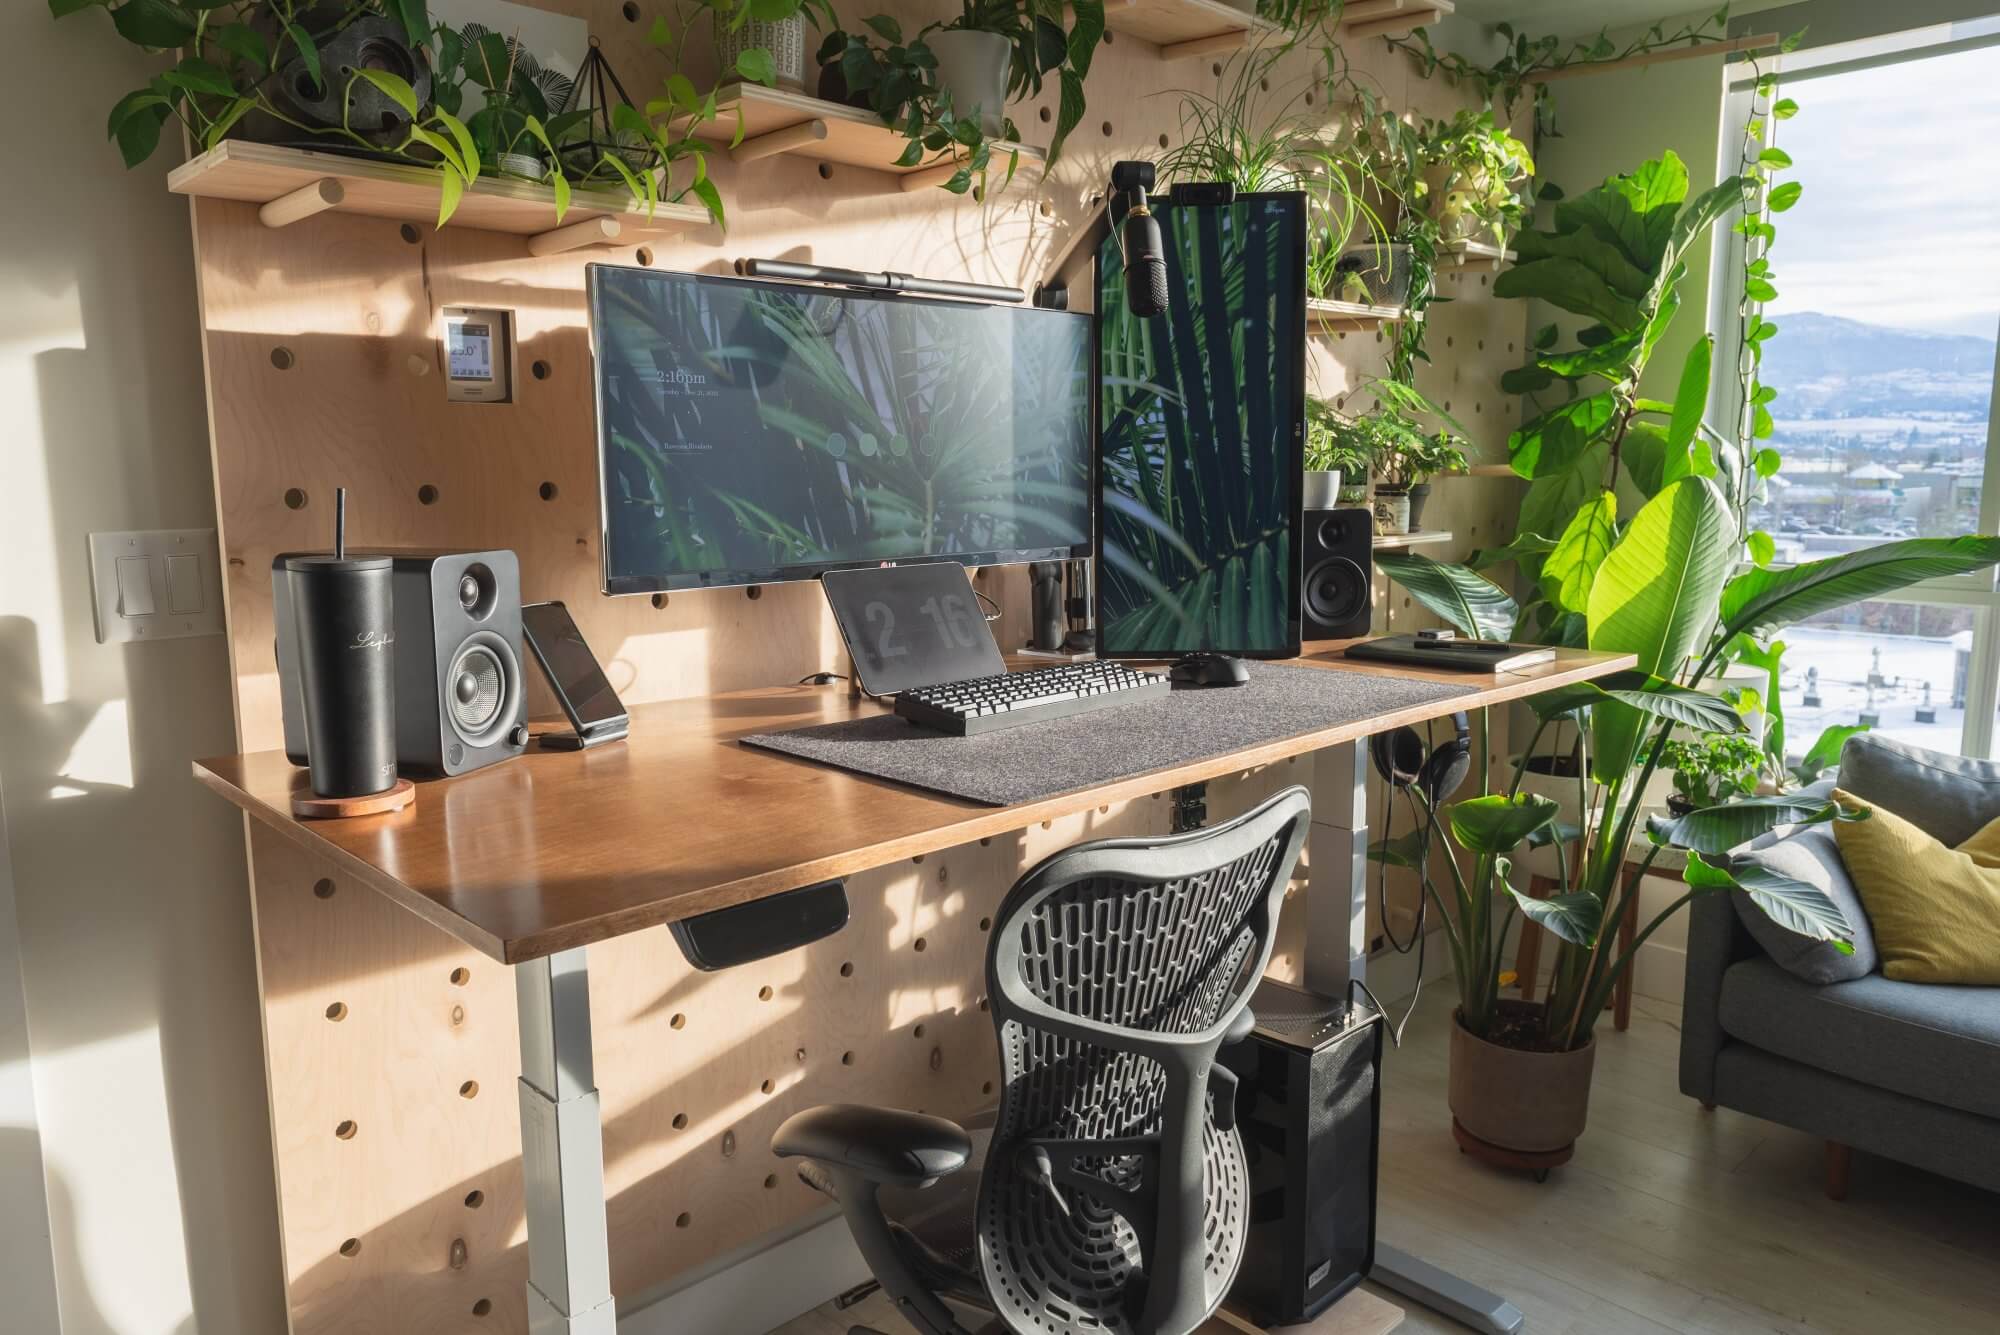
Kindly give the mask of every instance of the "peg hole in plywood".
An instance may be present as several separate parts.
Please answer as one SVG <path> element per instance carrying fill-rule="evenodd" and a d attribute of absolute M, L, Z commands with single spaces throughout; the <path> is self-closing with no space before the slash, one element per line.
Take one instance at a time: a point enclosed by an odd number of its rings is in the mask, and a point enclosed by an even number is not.
<path fill-rule="evenodd" d="M 839 969 L 839 973 L 842 978 L 850 978 L 854 975 L 855 967 L 851 961 L 841 963 Z"/>
<path fill-rule="evenodd" d="M 492 1303 L 490 1299 L 482 1297 L 474 1302 L 471 1308 L 471 1312 L 473 1316 L 482 1318 L 490 1314 L 492 1307 Z"/>
<path fill-rule="evenodd" d="M 773 999 L 774 995 L 774 989 L 768 985 L 760 987 L 757 995 L 759 1000 L 767 1002 Z"/>
<path fill-rule="evenodd" d="M 556 483 L 549 481 L 543 481 L 537 491 L 541 499 L 546 502 L 555 500 L 559 494 L 559 489 Z"/>
<path fill-rule="evenodd" d="M 346 1239 L 339 1245 L 338 1252 L 342 1257 L 350 1259 L 358 1255 L 361 1249 L 361 1244 L 358 1238 L 351 1237 Z"/>
<path fill-rule="evenodd" d="M 763 593 L 761 586 L 755 585 L 751 585 L 746 587 L 746 597 L 750 600 L 755 601 L 761 599 Z"/>
<path fill-rule="evenodd" d="M 778 1186 L 779 1182 L 778 1174 L 768 1174 L 764 1180 L 764 1188 L 767 1190 L 773 1190 Z"/>
<path fill-rule="evenodd" d="M 685 1111 L 677 1114 L 672 1118 L 671 1124 L 674 1130 L 685 1130 L 688 1124 L 689 1119 Z"/>
<path fill-rule="evenodd" d="M 680 1030 L 684 1028 L 686 1023 L 686 1017 L 684 1013 L 675 1013 L 670 1020 L 670 1027 L 675 1030 Z"/>
<path fill-rule="evenodd" d="M 439 498 L 440 494 L 439 490 L 434 484 L 421 484 L 417 491 L 417 498 L 422 505 L 429 506 L 435 504 Z"/>
<path fill-rule="evenodd" d="M 1223 72 L 1223 66 L 1221 62 L 1213 62 L 1211 68 L 1212 75 L 1219 78 Z"/>
<path fill-rule="evenodd" d="M 475 1080 L 467 1080 L 461 1083 L 458 1091 L 461 1098 L 469 1100 L 475 1098 L 479 1091 L 479 1083 Z"/>
<path fill-rule="evenodd" d="M 475 1188 L 464 1197 L 464 1205 L 470 1209 L 477 1209 L 484 1205 L 485 1199 L 483 1191 Z"/>
<path fill-rule="evenodd" d="M 655 261 L 654 253 L 651 247 L 642 246 L 636 249 L 634 257 L 638 265 L 642 267 L 652 267 Z"/>
<path fill-rule="evenodd" d="M 1108 120 L 1101 123 L 1101 131 L 1104 136 L 1108 138 L 1113 136 L 1114 132 L 1114 127 L 1112 122 Z"/>
<path fill-rule="evenodd" d="M 926 1026 L 920 1023 L 914 1026 L 913 1033 L 914 1038 L 921 1039 L 925 1036 Z"/>
<path fill-rule="evenodd" d="M 283 495 L 283 502 L 287 508 L 295 511 L 305 508 L 309 501 L 308 494 L 301 488 L 294 487 L 286 490 Z M 321 884 L 330 884 L 328 881 Z"/>
<path fill-rule="evenodd" d="M 991 1096 L 994 1090 L 994 1084 L 990 1081 L 982 1083 L 982 1095 Z"/>
<path fill-rule="evenodd" d="M 1044 123 L 1049 123 L 1052 119 L 1052 113 L 1049 107 L 1044 106 L 1038 111 L 1039 119 Z"/>
<path fill-rule="evenodd" d="M 531 375 L 537 380 L 547 380 L 552 373 L 552 366 L 547 360 L 537 359 L 531 363 Z"/>
<path fill-rule="evenodd" d="M 273 367 L 280 371 L 290 370 L 296 363 L 295 355 L 289 347 L 282 345 L 278 345 L 273 348 L 270 354 L 270 361 Z"/>
<path fill-rule="evenodd" d="M 422 236 L 418 227 L 412 223 L 404 222 L 399 229 L 401 237 L 406 243 L 414 245 L 421 242 Z"/>
<path fill-rule="evenodd" d="M 338 1023 L 348 1017 L 348 1008 L 345 1003 L 337 1001 L 330 1004 L 324 1012 L 327 1020 Z"/>
<path fill-rule="evenodd" d="M 455 986 L 464 987 L 469 983 L 470 977 L 469 969 L 462 966 L 452 969 L 449 975 L 449 981 Z"/>
<path fill-rule="evenodd" d="M 918 953 L 924 952 L 927 948 L 927 939 L 919 936 L 913 943 L 913 949 Z"/>
<path fill-rule="evenodd" d="M 336 891 L 335 883 L 329 878 L 320 878 L 314 883 L 313 890 L 315 897 L 323 900 L 332 898 Z"/>
<path fill-rule="evenodd" d="M 622 16 L 629 22 L 637 23 L 641 15 L 639 5 L 632 0 L 626 0 L 621 9 Z"/>
<path fill-rule="evenodd" d="M 336 1138 L 344 1141 L 353 1139 L 358 1132 L 358 1126 L 355 1121 L 348 1119 L 338 1122 L 334 1130 L 334 1134 Z"/>
<path fill-rule="evenodd" d="M 979 922 L 979 930 L 983 932 L 990 931 L 991 927 L 991 917 L 982 917 Z"/>
<path fill-rule="evenodd" d="M 818 166 L 817 170 L 819 175 L 822 180 L 832 180 L 834 173 L 833 169 L 830 164 L 822 162 Z"/>
<path fill-rule="evenodd" d="M 774 1092 L 775 1084 L 772 1079 L 766 1078 L 761 1082 L 760 1089 L 763 1094 L 768 1096 Z"/>
<path fill-rule="evenodd" d="M 841 1065 L 850 1067 L 854 1065 L 855 1061 L 855 1053 L 850 1050 L 842 1053 L 841 1060 Z"/>
<path fill-rule="evenodd" d="M 685 1229 L 691 1226 L 692 1220 L 691 1214 L 687 1212 L 682 1212 L 677 1215 L 675 1222 L 675 1226 L 680 1229 Z"/>

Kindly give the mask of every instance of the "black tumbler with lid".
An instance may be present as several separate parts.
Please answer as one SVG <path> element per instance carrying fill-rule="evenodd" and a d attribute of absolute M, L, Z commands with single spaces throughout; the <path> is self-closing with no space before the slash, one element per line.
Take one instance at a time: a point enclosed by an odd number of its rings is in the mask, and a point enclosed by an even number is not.
<path fill-rule="evenodd" d="M 296 626 L 311 785 L 320 797 L 358 797 L 384 792 L 396 784 L 395 678 L 392 561 L 388 556 L 349 556 L 344 551 L 344 491 L 340 496 L 335 553 L 288 556 L 283 562 Z"/>

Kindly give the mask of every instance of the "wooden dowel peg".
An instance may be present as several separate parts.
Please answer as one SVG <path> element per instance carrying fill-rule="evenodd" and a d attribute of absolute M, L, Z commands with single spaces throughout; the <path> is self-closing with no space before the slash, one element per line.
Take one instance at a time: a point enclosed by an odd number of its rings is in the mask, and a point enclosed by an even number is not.
<path fill-rule="evenodd" d="M 1412 30 L 1437 22 L 1443 11 L 1433 8 L 1422 8 L 1397 13 L 1376 20 L 1348 25 L 1343 28 L 1343 36 L 1359 39 L 1381 36 L 1405 35 Z"/>
<path fill-rule="evenodd" d="M 731 150 L 730 157 L 735 163 L 747 163 L 809 147 L 824 141 L 828 135 L 828 126 L 824 120 L 816 118 L 749 139 Z"/>
<path fill-rule="evenodd" d="M 1413 0 L 1349 0 L 1342 12 L 1343 28 L 1375 20 L 1403 11 L 1411 4 Z"/>
<path fill-rule="evenodd" d="M 965 165 L 964 160 L 955 158 L 950 161 L 912 171 L 900 177 L 900 188 L 903 192 L 910 193 L 941 185 L 949 180 Z"/>
<path fill-rule="evenodd" d="M 345 198 L 344 186 L 334 178 L 323 178 L 306 186 L 269 201 L 259 209 L 259 219 L 267 227 L 277 230 L 341 205 Z"/>
<path fill-rule="evenodd" d="M 588 246 L 614 243 L 624 230 L 616 218 L 600 217 L 568 225 L 531 237 L 528 243 L 529 253 L 540 258 Z"/>
<path fill-rule="evenodd" d="M 1196 57 L 1239 50 L 1249 42 L 1250 34 L 1247 29 L 1243 29 L 1201 37 L 1167 45 L 1161 48 L 1161 58 L 1169 60 Z"/>

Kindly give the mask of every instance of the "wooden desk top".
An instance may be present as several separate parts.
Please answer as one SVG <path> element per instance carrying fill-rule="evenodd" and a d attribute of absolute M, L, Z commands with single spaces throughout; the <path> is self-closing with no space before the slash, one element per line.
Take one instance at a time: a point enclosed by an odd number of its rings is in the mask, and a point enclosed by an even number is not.
<path fill-rule="evenodd" d="M 781 687 L 636 707 L 629 741 L 583 752 L 540 751 L 455 779 L 421 783 L 413 806 L 399 814 L 303 822 L 290 815 L 290 797 L 307 779 L 279 750 L 195 762 L 195 777 L 268 826 L 498 961 L 515 963 L 1014 830 L 1048 819 L 1273 762 L 1393 727 L 1496 704 L 1632 667 L 1634 656 L 1561 650 L 1555 663 L 1522 674 L 1480 675 L 1347 662 L 1336 655 L 1350 641 L 1310 642 L 1300 662 L 1377 675 L 1418 677 L 1480 688 L 1476 693 L 1398 712 L 1027 804 L 1001 808 L 970 803 L 735 744 L 740 735 L 832 722 L 882 710 L 881 704 L 851 700 L 845 686 Z"/>

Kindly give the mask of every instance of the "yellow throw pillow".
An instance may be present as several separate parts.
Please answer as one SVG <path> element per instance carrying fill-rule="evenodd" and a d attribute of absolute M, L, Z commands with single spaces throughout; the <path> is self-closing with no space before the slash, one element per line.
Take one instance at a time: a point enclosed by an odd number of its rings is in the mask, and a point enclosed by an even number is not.
<path fill-rule="evenodd" d="M 1892 812 L 1837 790 L 1833 797 L 1843 808 L 1871 810 L 1869 819 L 1833 823 L 1840 855 L 1867 911 L 1886 977 L 1898 981 L 2000 986 L 2000 819 L 1988 824 L 1957 849 L 1950 848 Z"/>

